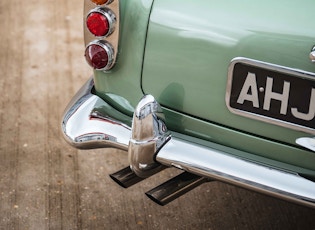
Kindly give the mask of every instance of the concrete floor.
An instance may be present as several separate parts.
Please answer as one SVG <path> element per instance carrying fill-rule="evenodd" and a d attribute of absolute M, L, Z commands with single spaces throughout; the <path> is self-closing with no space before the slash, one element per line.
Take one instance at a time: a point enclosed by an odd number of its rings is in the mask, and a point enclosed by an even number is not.
<path fill-rule="evenodd" d="M 177 170 L 166 170 L 162 173 L 125 190 L 113 183 L 108 175 L 127 165 L 127 158 L 124 152 L 110 150 L 97 150 L 81 151 L 71 148 L 64 141 L 59 130 L 61 114 L 67 103 L 78 89 L 91 76 L 91 71 L 84 61 L 83 53 L 82 12 L 83 1 L 73 0 L 20 1 L 14 0 L 0 0 L 0 123 L 0 229 L 148 229 L 315 229 L 315 210 L 278 200 L 228 185 L 216 182 L 203 185 L 166 206 L 160 207 L 149 200 L 144 193 L 172 176 L 177 175 Z"/>

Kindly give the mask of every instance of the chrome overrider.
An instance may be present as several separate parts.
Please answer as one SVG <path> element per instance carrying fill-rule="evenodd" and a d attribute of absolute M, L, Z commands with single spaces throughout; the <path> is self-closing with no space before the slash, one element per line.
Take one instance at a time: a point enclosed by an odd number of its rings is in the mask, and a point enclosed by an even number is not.
<path fill-rule="evenodd" d="M 80 149 L 103 148 L 118 148 L 128 152 L 130 166 L 113 175 L 119 181 L 127 181 L 125 188 L 132 185 L 158 172 L 166 167 L 175 167 L 185 171 L 179 178 L 161 185 L 161 189 L 155 188 L 153 192 L 147 195 L 152 199 L 163 205 L 172 200 L 169 196 L 177 197 L 185 191 L 190 191 L 189 187 L 194 187 L 206 181 L 217 180 L 232 184 L 315 208 L 315 183 L 296 174 L 269 167 L 229 155 L 215 147 L 211 148 L 185 140 L 181 135 L 168 131 L 165 125 L 162 109 L 152 96 L 145 95 L 136 108 L 132 118 L 118 111 L 93 93 L 94 83 L 92 78 L 78 91 L 66 109 L 62 121 L 62 131 L 67 142 L 73 146 Z M 180 191 L 176 188 L 181 186 Z M 164 190 L 169 190 L 162 194 Z"/>
<path fill-rule="evenodd" d="M 131 138 L 129 142 L 128 153 L 128 157 L 130 165 L 131 170 L 138 176 L 142 178 L 146 178 L 160 171 L 165 167 L 157 162 L 155 159 L 156 154 L 157 154 L 161 147 L 171 139 L 170 133 L 167 129 L 165 123 L 165 118 L 161 108 L 159 104 L 155 101 L 154 97 L 150 95 L 145 95 L 139 103 L 135 110 L 133 118 L 132 127 L 132 134 Z"/>

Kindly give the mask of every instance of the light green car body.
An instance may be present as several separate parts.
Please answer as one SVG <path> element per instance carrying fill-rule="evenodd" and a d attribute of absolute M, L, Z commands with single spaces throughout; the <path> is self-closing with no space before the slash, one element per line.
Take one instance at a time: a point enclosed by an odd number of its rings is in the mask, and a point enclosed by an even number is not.
<path fill-rule="evenodd" d="M 312 134 L 231 113 L 226 104 L 226 99 L 228 68 L 233 58 L 244 57 L 308 72 L 315 72 L 315 64 L 311 62 L 308 56 L 315 43 L 315 35 L 313 15 L 315 4 L 313 0 L 293 1 L 215 1 L 209 0 L 205 1 L 141 0 L 120 0 L 120 36 L 117 62 L 112 70 L 106 72 L 94 71 L 95 93 L 115 108 L 131 118 L 135 107 L 143 94 L 152 94 L 163 107 L 166 118 L 166 124 L 170 130 L 200 139 L 205 145 L 209 141 L 225 146 L 230 154 L 264 164 L 291 171 L 315 180 L 315 153 L 299 146 L 294 142 L 301 137 L 312 137 Z"/>

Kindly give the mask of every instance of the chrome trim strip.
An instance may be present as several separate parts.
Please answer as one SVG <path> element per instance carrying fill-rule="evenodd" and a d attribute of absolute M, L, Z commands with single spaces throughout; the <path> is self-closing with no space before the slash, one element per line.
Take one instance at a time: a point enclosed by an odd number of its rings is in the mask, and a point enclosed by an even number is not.
<path fill-rule="evenodd" d="M 315 138 L 313 137 L 302 137 L 297 139 L 296 140 L 296 144 L 297 144 L 306 148 L 314 152 L 315 152 Z"/>
<path fill-rule="evenodd" d="M 232 85 L 232 81 L 234 66 L 238 63 L 246 64 L 257 67 L 262 68 L 269 70 L 286 74 L 293 75 L 297 77 L 313 80 L 315 79 L 315 74 L 313 73 L 286 67 L 268 63 L 263 62 L 251 59 L 240 57 L 232 59 L 228 69 L 228 76 L 226 92 L 225 99 L 226 105 L 230 112 L 238 115 L 256 120 L 262 121 L 268 123 L 278 126 L 280 126 L 300 131 L 306 132 L 311 134 L 315 134 L 315 129 L 313 129 L 296 124 L 288 122 L 282 120 L 261 115 L 237 109 L 230 106 L 230 100 Z"/>
<path fill-rule="evenodd" d="M 173 136 L 160 150 L 156 156 L 156 160 L 160 163 L 166 166 L 170 166 L 179 168 L 188 172 L 212 179 L 216 179 L 228 183 L 253 190 L 315 208 L 315 183 L 296 174 L 265 166 L 243 159 L 232 156 L 225 152 L 218 150 L 218 145 L 213 144 L 212 148 L 186 141 L 181 138 Z M 99 97 L 91 93 L 94 83 L 91 78 L 80 90 L 75 96 L 65 111 L 62 122 L 62 129 L 65 139 L 72 145 L 77 148 L 81 148 L 85 149 L 111 147 L 128 151 L 128 146 L 131 135 L 131 118 L 123 114 L 116 110 Z"/>
<path fill-rule="evenodd" d="M 310 54 L 309 57 L 311 61 L 311 62 L 315 63 L 315 45 L 312 49 Z"/>

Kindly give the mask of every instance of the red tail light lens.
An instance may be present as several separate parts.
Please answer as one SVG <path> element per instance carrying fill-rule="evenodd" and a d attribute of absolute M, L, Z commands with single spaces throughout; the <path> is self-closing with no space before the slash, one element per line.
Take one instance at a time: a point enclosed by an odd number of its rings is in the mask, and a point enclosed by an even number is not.
<path fill-rule="evenodd" d="M 114 29 L 115 19 L 115 15 L 109 10 L 105 8 L 96 8 L 89 13 L 86 20 L 86 25 L 89 31 L 94 35 L 100 37 L 104 36 L 108 36 Z"/>
<path fill-rule="evenodd" d="M 91 0 L 92 2 L 98 5 L 109 4 L 113 1 L 111 0 Z"/>
<path fill-rule="evenodd" d="M 96 36 L 104 36 L 108 33 L 109 29 L 109 25 L 108 21 L 106 17 L 100 13 L 91 13 L 87 18 L 86 25 L 87 23 L 87 28 L 88 28 L 90 32 Z"/>
<path fill-rule="evenodd" d="M 86 48 L 85 52 L 85 56 L 86 60 L 90 66 L 97 70 L 105 70 L 105 71 L 110 69 L 113 63 L 113 57 L 114 53 L 113 49 L 110 44 L 104 41 L 94 41 L 89 44 Z"/>

